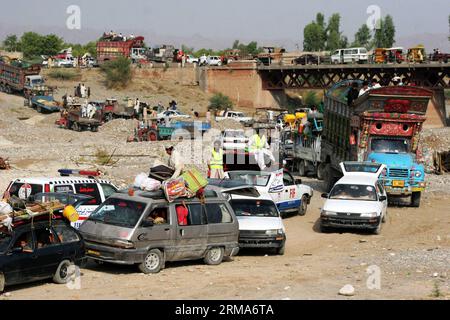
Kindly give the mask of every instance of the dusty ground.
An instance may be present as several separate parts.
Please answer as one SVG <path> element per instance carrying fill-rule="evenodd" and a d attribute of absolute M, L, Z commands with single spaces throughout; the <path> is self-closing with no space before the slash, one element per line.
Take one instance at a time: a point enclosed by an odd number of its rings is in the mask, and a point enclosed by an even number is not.
<path fill-rule="evenodd" d="M 133 267 L 89 264 L 82 271 L 81 290 L 73 290 L 47 282 L 10 287 L 0 299 L 214 299 L 345 299 L 337 294 L 340 288 L 346 284 L 352 284 L 356 290 L 355 297 L 346 299 L 433 299 L 433 293 L 443 299 L 450 298 L 450 205 L 449 175 L 437 176 L 429 175 L 430 186 L 420 208 L 389 207 L 388 220 L 379 236 L 353 232 L 322 234 L 317 231 L 317 221 L 323 201 L 320 197 L 321 185 L 314 179 L 307 178 L 303 180 L 315 189 L 315 195 L 305 217 L 296 216 L 285 219 L 287 230 L 287 247 L 285 256 L 268 255 L 259 251 L 244 251 L 235 258 L 216 267 L 207 266 L 200 262 L 169 263 L 164 271 L 156 275 L 142 275 Z M 121 187 L 130 184 L 138 172 L 146 172 L 154 160 L 162 157 L 165 142 L 151 143 L 125 143 L 134 125 L 132 121 L 117 120 L 102 127 L 98 133 L 83 132 L 79 133 L 58 128 L 53 124 L 58 114 L 40 115 L 23 105 L 23 98 L 0 94 L 0 157 L 8 158 L 13 168 L 7 171 L 0 171 L 0 191 L 4 190 L 12 178 L 32 176 L 54 176 L 61 167 L 99 168 L 106 172 L 107 177 Z M 366 283 L 368 277 L 367 268 L 372 265 L 379 266 L 381 273 L 381 289 L 368 290 Z M 114 166 L 104 166 L 99 163 L 100 158 L 95 156 L 100 149 L 109 154 L 115 151 Z M 201 168 L 205 169 L 198 152 L 191 160 L 196 161 Z M 104 96 L 108 96 L 108 92 L 98 85 Z M 60 86 L 72 87 L 71 82 Z M 447 129 L 443 134 L 450 135 Z"/>

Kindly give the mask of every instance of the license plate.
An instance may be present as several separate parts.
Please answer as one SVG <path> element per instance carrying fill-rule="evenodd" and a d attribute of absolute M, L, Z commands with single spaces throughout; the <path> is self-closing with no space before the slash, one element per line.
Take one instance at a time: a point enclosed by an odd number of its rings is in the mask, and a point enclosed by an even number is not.
<path fill-rule="evenodd" d="M 87 250 L 87 254 L 95 255 L 96 256 L 100 256 L 100 252 L 92 250 Z"/>
<path fill-rule="evenodd" d="M 392 187 L 404 187 L 404 181 L 402 180 L 394 180 L 392 185 L 394 186 Z"/>

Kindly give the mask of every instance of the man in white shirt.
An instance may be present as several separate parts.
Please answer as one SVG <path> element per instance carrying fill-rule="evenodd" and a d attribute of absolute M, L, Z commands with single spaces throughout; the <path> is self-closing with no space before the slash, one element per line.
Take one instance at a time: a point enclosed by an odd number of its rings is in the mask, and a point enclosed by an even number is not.
<path fill-rule="evenodd" d="M 377 80 L 376 79 L 372 79 L 371 83 L 372 85 L 371 89 L 376 89 L 381 87 L 381 86 Z"/>
<path fill-rule="evenodd" d="M 368 86 L 368 82 L 366 81 L 364 81 L 363 86 L 360 90 L 359 93 L 358 97 L 362 96 L 363 95 L 369 90 Z"/>

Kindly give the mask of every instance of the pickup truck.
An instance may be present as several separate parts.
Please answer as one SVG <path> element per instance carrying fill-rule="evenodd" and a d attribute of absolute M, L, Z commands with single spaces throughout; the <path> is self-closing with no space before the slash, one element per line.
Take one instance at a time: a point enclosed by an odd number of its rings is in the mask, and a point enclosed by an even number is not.
<path fill-rule="evenodd" d="M 253 119 L 254 118 L 245 116 L 245 114 L 241 112 L 233 111 L 227 111 L 223 112 L 220 116 L 216 116 L 216 121 L 222 121 L 228 119 L 236 121 L 243 123 L 249 123 L 253 121 Z"/>
<path fill-rule="evenodd" d="M 31 107 L 37 110 L 37 112 L 41 113 L 46 112 L 51 112 L 60 111 L 60 107 L 59 103 L 55 101 L 53 96 L 49 95 L 47 96 L 33 96 L 30 101 L 30 107 Z"/>

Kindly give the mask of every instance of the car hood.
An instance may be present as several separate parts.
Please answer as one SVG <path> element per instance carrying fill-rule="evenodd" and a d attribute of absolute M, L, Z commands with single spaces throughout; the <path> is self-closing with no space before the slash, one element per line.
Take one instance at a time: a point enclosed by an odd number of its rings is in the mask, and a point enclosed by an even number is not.
<path fill-rule="evenodd" d="M 397 153 L 399 154 L 391 153 L 381 153 L 373 152 L 368 155 L 368 161 L 375 161 L 375 162 L 384 164 L 388 166 L 399 166 L 409 168 L 413 165 L 414 161 L 413 157 L 411 154 L 403 153 Z"/>
<path fill-rule="evenodd" d="M 114 242 L 112 241 L 118 239 L 126 240 L 130 240 L 133 233 L 133 229 L 129 228 L 112 225 L 94 221 L 88 219 L 81 224 L 79 231 L 82 235 L 85 240 L 99 242 L 107 244 Z"/>
<path fill-rule="evenodd" d="M 285 230 L 281 217 L 265 217 L 243 216 L 239 216 L 237 217 L 239 224 L 239 230 L 249 230 L 253 231 L 260 230 L 268 230 L 281 229 Z"/>
<path fill-rule="evenodd" d="M 323 210 L 335 212 L 352 213 L 361 213 L 380 212 L 381 208 L 381 202 L 377 201 L 366 201 L 344 200 L 337 200 L 327 199 L 323 207 Z"/>

